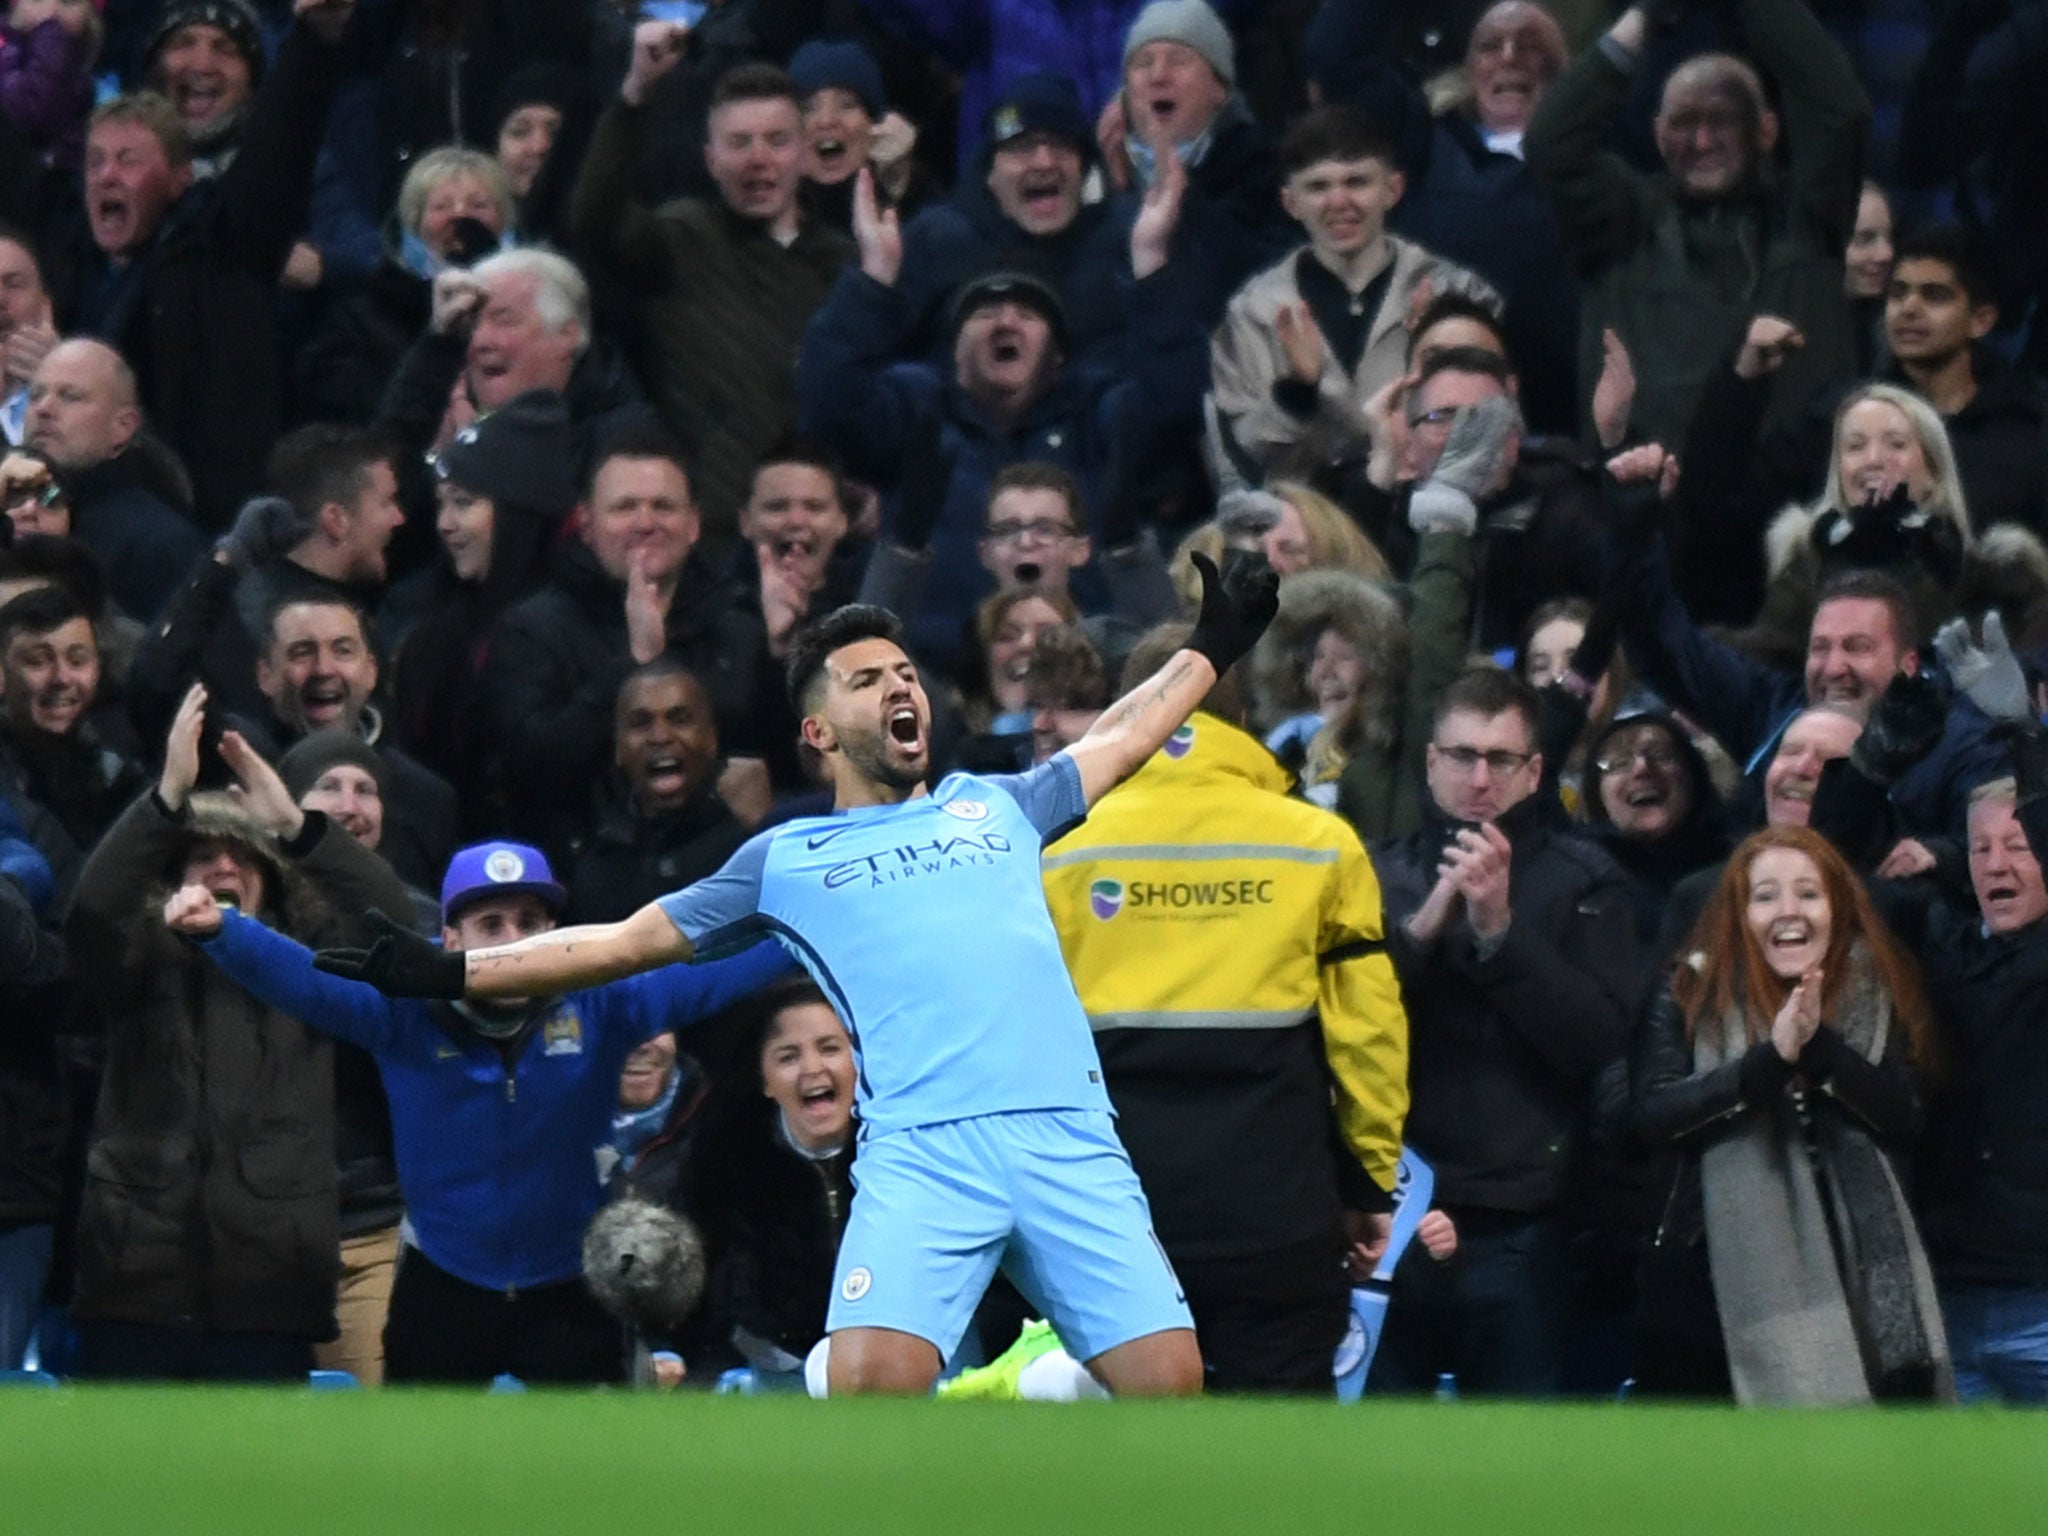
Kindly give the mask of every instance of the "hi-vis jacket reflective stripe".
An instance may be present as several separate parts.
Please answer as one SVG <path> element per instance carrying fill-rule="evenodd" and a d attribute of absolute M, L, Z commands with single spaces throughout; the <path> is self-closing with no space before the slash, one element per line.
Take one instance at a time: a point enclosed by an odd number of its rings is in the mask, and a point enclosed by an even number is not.
<path fill-rule="evenodd" d="M 1379 884 L 1356 833 L 1340 817 L 1287 796 L 1288 774 L 1255 739 L 1219 719 L 1198 713 L 1159 754 L 1095 807 L 1088 820 L 1049 849 L 1042 863 L 1049 906 L 1080 998 L 1095 1029 L 1280 1030 L 1319 1022 L 1343 1138 L 1375 1185 L 1391 1191 L 1407 1107 L 1407 1019 L 1384 935 Z"/>

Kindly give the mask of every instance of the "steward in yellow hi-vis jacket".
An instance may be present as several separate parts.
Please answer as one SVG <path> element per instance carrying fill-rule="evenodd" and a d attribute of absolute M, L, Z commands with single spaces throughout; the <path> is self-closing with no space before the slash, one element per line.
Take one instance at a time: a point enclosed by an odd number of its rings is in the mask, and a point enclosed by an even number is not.
<path fill-rule="evenodd" d="M 1087 821 L 1050 848 L 1042 862 L 1048 902 L 1078 994 L 1090 1018 L 1122 1136 L 1150 1200 L 1157 1232 L 1187 1291 L 1213 1390 L 1332 1392 L 1331 1360 L 1348 1322 L 1343 1209 L 1387 1211 L 1407 1106 L 1407 1019 L 1384 939 L 1379 886 L 1357 834 L 1340 817 L 1288 796 L 1289 775 L 1258 741 L 1214 714 L 1199 711 L 1137 774 L 1098 804 Z M 1223 684 L 1208 707 L 1230 707 Z"/>

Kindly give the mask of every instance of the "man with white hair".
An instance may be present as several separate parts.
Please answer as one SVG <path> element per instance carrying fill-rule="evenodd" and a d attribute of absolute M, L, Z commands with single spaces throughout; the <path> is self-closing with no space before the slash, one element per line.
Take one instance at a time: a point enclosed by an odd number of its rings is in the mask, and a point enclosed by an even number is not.
<path fill-rule="evenodd" d="M 423 454 L 443 446 L 481 414 L 526 391 L 547 390 L 562 395 L 578 438 L 578 457 L 615 422 L 645 417 L 638 388 L 617 349 L 592 335 L 590 287 L 573 261 L 544 248 L 503 251 L 468 268 L 444 270 L 435 280 L 428 329 L 407 352 L 385 394 L 377 423 Z M 408 497 L 409 504 L 430 505 L 432 496 Z"/>
<path fill-rule="evenodd" d="M 1546 93 L 1527 129 L 1527 160 L 1550 196 L 1583 280 L 1579 354 L 1582 414 L 1605 353 L 1604 332 L 1613 331 L 1632 359 L 1636 387 L 1632 424 L 1646 438 L 1681 441 L 1707 377 L 1733 354 L 1755 313 L 1791 319 L 1806 339 L 1774 386 L 1778 412 L 1797 412 L 1829 381 L 1855 373 L 1854 329 L 1844 290 L 1843 257 L 1858 205 L 1870 107 L 1850 60 L 1805 4 L 1791 0 L 1738 0 L 1733 14 L 1756 65 L 1728 53 L 1702 54 L 1683 63 L 1667 80 L 1654 128 L 1665 171 L 1655 177 L 1633 169 L 1607 147 L 1653 27 L 1643 6 L 1633 6 Z M 1790 157 L 1782 173 L 1772 161 L 1782 125 L 1766 96 L 1758 65 L 1776 84 Z"/>

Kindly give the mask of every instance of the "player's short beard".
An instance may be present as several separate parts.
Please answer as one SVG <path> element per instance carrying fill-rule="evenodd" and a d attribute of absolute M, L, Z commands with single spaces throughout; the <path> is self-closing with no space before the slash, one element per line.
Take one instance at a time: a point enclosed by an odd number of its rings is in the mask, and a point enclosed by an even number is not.
<path fill-rule="evenodd" d="M 888 753 L 890 738 L 886 731 L 848 733 L 842 730 L 839 743 L 848 761 L 865 779 L 894 790 L 911 790 L 924 781 L 924 768 L 914 768 L 893 762 Z"/>

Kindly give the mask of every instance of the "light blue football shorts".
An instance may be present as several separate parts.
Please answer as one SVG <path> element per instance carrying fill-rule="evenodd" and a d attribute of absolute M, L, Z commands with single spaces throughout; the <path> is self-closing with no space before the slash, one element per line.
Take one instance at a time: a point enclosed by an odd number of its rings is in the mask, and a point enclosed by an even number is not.
<path fill-rule="evenodd" d="M 1010 1111 L 905 1129 L 862 1140 L 852 1169 L 856 1190 L 840 1249 L 826 1328 L 882 1327 L 925 1338 L 950 1358 L 999 1264 L 1072 1353 L 1083 1361 L 1149 1333 L 1194 1326 L 1182 1289 L 1155 1235 L 1143 1190 L 1107 1112 L 1096 1110 Z"/>

